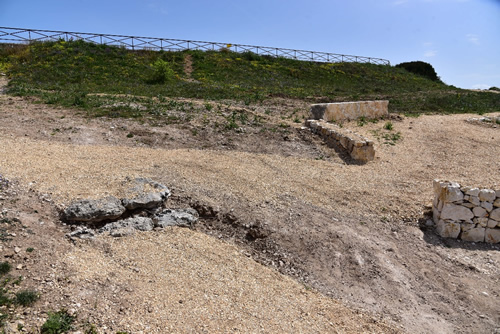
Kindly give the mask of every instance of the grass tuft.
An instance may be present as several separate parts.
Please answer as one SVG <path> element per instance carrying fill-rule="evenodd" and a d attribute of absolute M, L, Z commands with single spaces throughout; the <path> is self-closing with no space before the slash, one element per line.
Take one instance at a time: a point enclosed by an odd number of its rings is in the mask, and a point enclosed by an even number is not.
<path fill-rule="evenodd" d="M 75 318 L 67 313 L 64 309 L 54 313 L 49 312 L 49 316 L 45 323 L 41 326 L 41 334 L 59 334 L 64 333 L 72 329 L 72 324 Z"/>

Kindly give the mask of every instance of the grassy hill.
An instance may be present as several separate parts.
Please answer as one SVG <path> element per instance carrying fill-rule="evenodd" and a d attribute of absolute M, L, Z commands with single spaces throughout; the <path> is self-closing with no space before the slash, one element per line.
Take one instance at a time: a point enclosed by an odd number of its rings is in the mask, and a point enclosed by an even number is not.
<path fill-rule="evenodd" d="M 122 94 L 163 99 L 170 97 L 196 98 L 211 101 L 225 99 L 242 101 L 246 104 L 253 104 L 275 96 L 305 100 L 309 102 L 324 102 L 381 99 L 389 99 L 391 112 L 413 113 L 432 112 L 440 113 L 487 112 L 500 110 L 500 95 L 486 92 L 475 92 L 459 89 L 412 74 L 401 68 L 383 65 L 348 63 L 320 63 L 262 56 L 251 53 L 236 53 L 225 50 L 215 51 L 186 51 L 182 52 L 132 51 L 123 48 L 98 45 L 82 41 L 34 43 L 28 46 L 18 45 L 0 45 L 0 71 L 6 72 L 11 79 L 9 90 L 11 94 L 41 97 L 42 102 L 82 108 L 95 111 L 102 110 L 102 106 L 111 102 L 101 94 Z M 135 110 L 120 116 L 140 116 L 140 111 Z M 192 73 L 185 73 L 186 61 L 192 64 Z"/>

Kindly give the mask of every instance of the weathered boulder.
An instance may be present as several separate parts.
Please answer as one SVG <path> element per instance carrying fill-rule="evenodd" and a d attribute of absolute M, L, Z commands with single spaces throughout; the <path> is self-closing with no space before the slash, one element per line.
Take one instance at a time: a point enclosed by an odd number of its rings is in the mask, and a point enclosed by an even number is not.
<path fill-rule="evenodd" d="M 474 215 L 471 210 L 463 206 L 446 203 L 443 207 L 443 209 L 441 213 L 440 218 L 444 220 L 463 221 L 467 221 L 473 219 Z"/>
<path fill-rule="evenodd" d="M 126 219 L 116 221 L 105 225 L 98 230 L 99 233 L 109 232 L 126 229 L 130 229 L 144 231 L 149 231 L 153 230 L 154 226 L 153 220 L 151 218 L 143 217 L 131 217 Z"/>
<path fill-rule="evenodd" d="M 169 226 L 192 227 L 193 224 L 197 222 L 198 218 L 198 214 L 197 211 L 191 208 L 185 209 L 167 209 L 156 215 L 153 218 L 155 226 L 163 228 Z"/>
<path fill-rule="evenodd" d="M 171 194 L 170 190 L 165 186 L 148 178 L 135 178 L 135 186 L 128 190 L 131 198 L 126 198 L 122 199 L 123 205 L 129 210 L 133 210 L 141 208 L 145 208 L 148 209 L 156 207 L 162 204 Z"/>
<path fill-rule="evenodd" d="M 63 219 L 69 222 L 80 222 L 95 223 L 107 220 L 118 219 L 126 210 L 121 201 L 115 197 L 107 197 L 107 198 L 95 200 L 83 200 L 70 204 L 63 212 Z"/>

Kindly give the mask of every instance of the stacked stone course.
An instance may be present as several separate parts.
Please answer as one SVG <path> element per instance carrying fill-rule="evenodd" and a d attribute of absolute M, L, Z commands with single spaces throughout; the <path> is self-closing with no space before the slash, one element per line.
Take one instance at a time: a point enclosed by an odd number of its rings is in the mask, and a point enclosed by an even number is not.
<path fill-rule="evenodd" d="M 433 185 L 434 191 L 433 214 L 433 220 L 436 225 L 436 231 L 440 236 L 450 238 L 459 238 L 466 241 L 496 243 L 500 243 L 500 190 L 463 186 L 458 183 L 438 180 L 434 180 Z"/>
<path fill-rule="evenodd" d="M 322 120 L 307 120 L 306 125 L 310 128 L 312 132 L 322 137 L 328 146 L 336 148 L 341 148 L 347 151 L 353 159 L 363 163 L 374 160 L 375 155 L 374 142 L 350 130 L 342 128 L 334 124 L 328 123 Z"/>

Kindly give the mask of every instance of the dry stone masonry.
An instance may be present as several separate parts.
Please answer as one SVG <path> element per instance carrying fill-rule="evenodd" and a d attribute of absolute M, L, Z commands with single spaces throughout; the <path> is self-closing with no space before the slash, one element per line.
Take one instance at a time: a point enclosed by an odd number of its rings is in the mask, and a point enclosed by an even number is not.
<path fill-rule="evenodd" d="M 355 120 L 361 117 L 364 117 L 368 119 L 375 119 L 384 117 L 388 115 L 388 107 L 389 101 L 385 100 L 381 100 L 379 101 L 365 101 L 349 102 L 331 103 L 313 104 L 310 109 L 311 118 L 317 120 L 322 119 L 329 122 L 337 121 L 335 122 L 344 121 Z"/>
<path fill-rule="evenodd" d="M 341 148 L 347 151 L 353 159 L 363 163 L 374 160 L 375 155 L 374 142 L 350 130 L 342 128 L 335 124 L 329 123 L 322 120 L 307 120 L 306 125 L 310 128 L 312 132 L 322 137 L 328 146 L 336 148 Z"/>
<path fill-rule="evenodd" d="M 457 183 L 438 180 L 434 180 L 433 185 L 434 190 L 433 217 L 437 232 L 440 236 L 450 238 L 459 238 L 466 241 L 496 243 L 500 243 L 500 189 L 490 189 L 471 187 L 464 187 Z"/>

